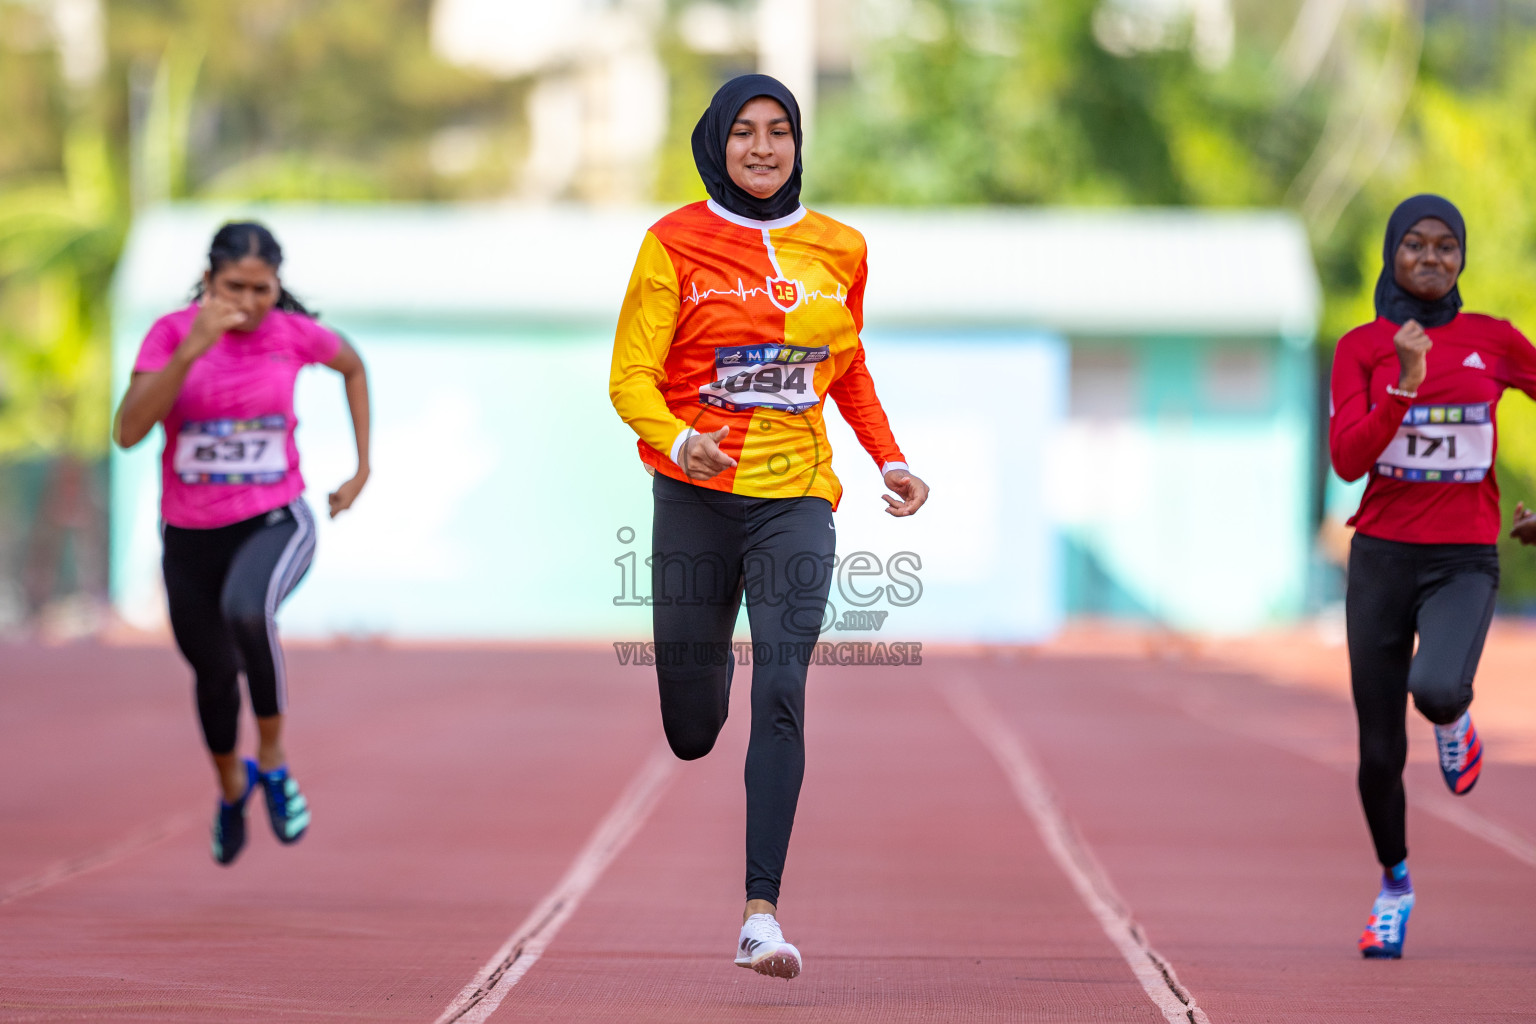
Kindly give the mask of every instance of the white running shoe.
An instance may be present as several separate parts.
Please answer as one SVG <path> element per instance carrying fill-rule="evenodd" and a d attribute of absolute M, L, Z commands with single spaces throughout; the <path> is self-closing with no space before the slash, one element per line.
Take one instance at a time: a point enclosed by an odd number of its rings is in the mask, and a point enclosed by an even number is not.
<path fill-rule="evenodd" d="M 802 969 L 801 955 L 796 947 L 786 942 L 776 918 L 768 914 L 754 914 L 742 925 L 735 961 L 736 965 L 749 968 L 765 976 L 789 979 L 796 977 Z"/>

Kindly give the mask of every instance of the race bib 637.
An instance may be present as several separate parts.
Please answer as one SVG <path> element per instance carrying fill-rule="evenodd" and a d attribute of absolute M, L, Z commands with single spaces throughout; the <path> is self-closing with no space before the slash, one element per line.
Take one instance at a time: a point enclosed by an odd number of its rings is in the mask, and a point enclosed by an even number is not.
<path fill-rule="evenodd" d="M 271 484 L 282 481 L 288 470 L 286 417 L 279 414 L 244 420 L 226 419 L 184 423 L 178 433 L 172 468 L 184 483 Z"/>

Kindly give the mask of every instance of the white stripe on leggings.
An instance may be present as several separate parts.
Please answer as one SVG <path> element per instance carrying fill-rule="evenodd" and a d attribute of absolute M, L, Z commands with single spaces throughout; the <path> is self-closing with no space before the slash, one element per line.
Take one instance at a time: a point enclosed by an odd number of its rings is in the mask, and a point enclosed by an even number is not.
<path fill-rule="evenodd" d="M 315 543 L 315 527 L 312 514 L 301 496 L 287 506 L 297 527 L 274 567 L 266 592 L 265 613 L 268 642 L 273 664 L 278 712 L 283 713 L 287 706 L 285 663 L 277 632 L 276 613 L 279 604 L 295 586 L 312 559 Z"/>

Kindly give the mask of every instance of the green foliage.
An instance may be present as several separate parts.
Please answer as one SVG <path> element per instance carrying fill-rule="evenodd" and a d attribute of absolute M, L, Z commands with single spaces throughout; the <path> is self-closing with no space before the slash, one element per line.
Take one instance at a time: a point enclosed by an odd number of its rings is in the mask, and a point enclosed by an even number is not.
<path fill-rule="evenodd" d="M 919 37 L 897 34 L 873 52 L 850 86 L 824 100 L 807 189 L 819 200 L 911 204 L 1000 203 L 1266 205 L 1280 202 L 1320 131 L 1320 106 L 1311 95 L 1287 95 L 1259 47 L 1243 51 L 1220 73 L 1199 69 L 1186 48 L 1177 46 L 1123 56 L 1108 53 L 1095 36 L 1093 24 L 1100 0 L 948 0 L 922 5 L 930 19 Z"/>
<path fill-rule="evenodd" d="M 1393 45 L 1419 38 L 1388 6 L 1349 4 L 1324 59 L 1305 75 L 1286 70 L 1284 56 L 1302 1 L 1233 0 L 1237 45 L 1220 68 L 1198 63 L 1187 24 L 1156 45 L 1109 52 L 1095 25 L 1111 0 L 894 0 L 860 9 L 868 39 L 847 79 L 824 82 L 807 158 L 806 198 L 815 203 L 1285 206 L 1307 216 L 1325 296 L 1321 347 L 1369 316 L 1382 228 L 1391 206 L 1412 191 L 1442 191 L 1464 208 L 1470 226 L 1467 303 L 1536 330 L 1536 205 L 1526 196 L 1536 173 L 1535 9 L 1507 0 L 1479 5 L 1480 15 L 1432 2 L 1416 84 L 1400 120 L 1390 104 L 1378 124 L 1393 140 L 1383 153 L 1359 143 Z M 444 63 L 429 48 L 430 0 L 275 0 L 231 5 L 189 0 L 106 0 L 108 65 L 98 84 L 73 89 L 64 83 L 44 2 L 0 1 L 0 457 L 100 454 L 105 445 L 107 300 L 111 275 L 133 208 L 183 197 L 329 201 L 468 198 L 506 195 L 523 145 L 525 82 L 503 82 Z M 682 202 L 702 197 L 687 140 L 718 81 L 749 68 L 750 56 L 702 56 L 664 32 L 661 52 L 671 79 L 671 114 L 656 173 L 656 198 Z M 1509 498 L 1536 499 L 1536 405 L 1511 394 L 1501 409 L 1500 475 Z M 1506 596 L 1536 600 L 1536 561 L 1523 552 L 1506 560 Z M 1329 159 L 1343 169 L 1333 202 L 1310 204 L 1308 194 Z M 739 14 L 750 0 L 726 0 Z"/>
<path fill-rule="evenodd" d="M 63 143 L 65 96 L 55 71 L 52 43 L 42 6 L 0 2 L 0 126 L 0 181 L 28 177 L 60 168 Z"/>
<path fill-rule="evenodd" d="M 718 85 L 732 76 L 754 70 L 748 67 L 729 67 L 716 60 L 689 50 L 674 34 L 663 38 L 661 56 L 669 72 L 669 104 L 667 134 L 659 155 L 655 188 L 656 199 L 661 202 L 683 204 L 703 200 L 707 195 L 694 165 L 691 147 L 692 131 L 700 115 L 707 107 Z"/>
<path fill-rule="evenodd" d="M 103 453 L 107 444 L 106 331 L 109 284 L 124 229 L 118 185 L 105 138 L 100 132 L 80 127 L 67 136 L 63 175 L 39 179 L 0 193 L 0 379 L 0 456 L 65 452 L 88 456 Z"/>
<path fill-rule="evenodd" d="M 522 88 L 452 67 L 431 54 L 428 35 L 429 0 L 266 0 L 257 4 L 211 4 L 188 0 L 119 0 L 106 2 L 108 68 L 98 84 L 71 90 L 63 80 L 45 3 L 0 0 L 0 241 L 0 459 L 57 455 L 100 456 L 108 445 L 108 304 L 111 276 L 134 207 L 186 197 L 327 201 L 452 198 L 503 194 L 510 181 Z M 446 129 L 468 157 L 441 171 L 433 166 L 432 147 Z"/>
<path fill-rule="evenodd" d="M 1466 266 L 1460 287 L 1466 308 L 1507 318 L 1530 334 L 1536 332 L 1536 204 L 1530 199 L 1530 182 L 1536 179 L 1536 140 L 1530 128 L 1536 121 L 1536 84 L 1524 71 L 1536 57 L 1536 36 L 1527 31 L 1503 42 L 1504 57 L 1494 72 L 1480 73 L 1476 89 L 1456 89 L 1453 83 L 1428 76 L 1420 82 L 1401 135 L 1401 151 L 1388 172 L 1372 182 L 1362 202 L 1378 211 L 1376 224 L 1384 224 L 1386 213 L 1399 199 L 1416 192 L 1438 192 L 1458 204 L 1468 224 Z M 1517 499 L 1536 506 L 1536 402 L 1512 390 L 1500 401 L 1498 471 L 1507 525 Z M 1536 603 L 1536 559 L 1529 548 L 1504 540 L 1501 598 L 1507 605 L 1529 607 Z M 1379 227 L 1371 245 L 1360 261 L 1375 272 L 1381 261 Z M 1368 315 L 1368 295 L 1360 316 Z"/>
<path fill-rule="evenodd" d="M 1306 84 L 1287 80 L 1276 58 L 1300 5 L 1239 3 L 1237 44 L 1231 60 L 1219 69 L 1202 69 L 1183 45 L 1113 56 L 1094 37 L 1095 0 L 933 0 L 913 6 L 927 18 L 876 48 L 847 88 L 825 98 L 806 178 L 812 200 L 907 204 L 1168 204 L 1291 207 L 1308 221 L 1325 298 L 1319 341 L 1325 361 L 1337 336 L 1374 316 L 1371 299 L 1386 216 L 1401 198 L 1419 191 L 1440 191 L 1460 205 L 1469 223 L 1469 263 L 1462 291 L 1470 309 L 1491 311 L 1536 331 L 1536 204 L 1528 196 L 1536 175 L 1536 81 L 1526 71 L 1536 59 L 1536 16 L 1509 15 L 1472 22 L 1450 14 L 1429 21 L 1418 80 L 1382 165 L 1356 137 L 1371 127 L 1358 108 L 1373 100 L 1392 45 L 1416 37 L 1399 21 L 1360 15 L 1337 37 L 1327 67 Z M 1512 392 L 1501 405 L 1499 473 L 1510 507 L 1518 496 L 1536 504 L 1536 405 Z M 1503 594 L 1512 605 L 1536 603 L 1536 559 L 1523 550 L 1507 552 Z M 1348 201 L 1337 216 L 1316 214 L 1306 198 L 1320 165 L 1342 168 L 1337 187 Z"/>
<path fill-rule="evenodd" d="M 153 69 L 172 78 L 167 90 L 156 80 L 152 92 L 188 103 L 179 122 L 188 133 L 183 162 L 187 194 L 204 195 L 213 182 L 220 194 L 247 188 L 264 198 L 448 198 L 502 194 L 508 185 L 523 88 L 447 64 L 431 51 L 429 31 L 430 0 L 266 0 L 260 3 L 213 4 L 192 0 L 120 0 L 109 3 L 110 39 L 119 109 L 127 119 Z M 448 128 L 475 134 L 479 152 L 464 170 L 440 174 L 430 159 L 434 141 Z M 326 197 L 287 191 L 317 181 L 332 190 Z M 192 76 L 196 78 L 195 94 L 178 89 Z M 173 166 L 179 154 L 166 147 Z M 157 116 L 152 104 L 146 122 Z"/>
<path fill-rule="evenodd" d="M 389 198 L 385 186 L 371 168 L 358 162 L 299 153 L 285 153 L 257 157 L 229 168 L 204 183 L 199 195 L 212 199 L 236 199 L 259 202 L 292 200 L 312 202 L 346 202 L 375 201 Z"/>

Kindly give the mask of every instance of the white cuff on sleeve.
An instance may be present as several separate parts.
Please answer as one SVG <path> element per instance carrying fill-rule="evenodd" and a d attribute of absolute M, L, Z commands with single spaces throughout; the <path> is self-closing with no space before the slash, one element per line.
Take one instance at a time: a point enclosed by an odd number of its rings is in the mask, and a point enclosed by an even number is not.
<path fill-rule="evenodd" d="M 697 432 L 692 428 L 685 428 L 675 439 L 670 451 L 669 456 L 674 463 L 680 465 L 680 458 L 683 446 L 689 438 L 696 436 Z"/>
<path fill-rule="evenodd" d="M 893 461 L 884 464 L 881 468 L 882 477 L 886 474 L 894 470 L 903 470 L 910 473 L 910 468 L 906 462 Z"/>

